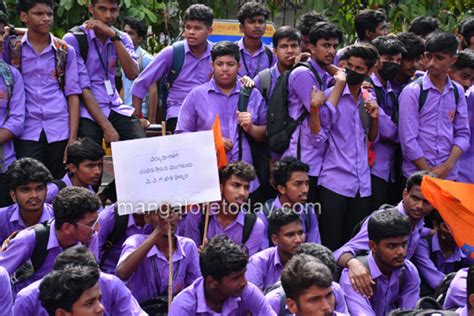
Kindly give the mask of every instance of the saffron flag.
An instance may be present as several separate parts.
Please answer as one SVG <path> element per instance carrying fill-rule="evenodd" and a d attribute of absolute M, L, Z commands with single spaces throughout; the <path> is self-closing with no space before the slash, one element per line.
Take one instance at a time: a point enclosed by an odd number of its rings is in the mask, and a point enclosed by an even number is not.
<path fill-rule="evenodd" d="M 216 114 L 216 117 L 212 127 L 213 132 L 214 136 L 214 140 L 217 157 L 218 168 L 220 168 L 224 167 L 228 164 L 222 134 L 221 128 L 220 119 L 218 114 Z"/>
<path fill-rule="evenodd" d="M 429 177 L 424 175 L 421 188 L 424 196 L 438 211 L 453 233 L 454 240 L 467 256 L 474 259 L 474 234 L 473 230 L 474 216 L 474 185 Z"/>

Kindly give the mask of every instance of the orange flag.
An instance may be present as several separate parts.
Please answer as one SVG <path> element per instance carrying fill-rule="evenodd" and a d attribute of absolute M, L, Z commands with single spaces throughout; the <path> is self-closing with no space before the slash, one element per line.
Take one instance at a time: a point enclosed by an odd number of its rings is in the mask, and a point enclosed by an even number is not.
<path fill-rule="evenodd" d="M 216 114 L 216 117 L 212 127 L 213 132 L 216 151 L 217 156 L 218 168 L 224 167 L 228 164 L 224 145 L 221 128 L 220 119 L 218 114 Z"/>
<path fill-rule="evenodd" d="M 474 217 L 474 184 L 469 184 L 433 178 L 428 176 L 424 176 L 421 187 L 424 197 L 437 209 L 444 220 L 449 226 L 453 234 L 453 236 L 457 244 L 467 256 L 474 258 L 474 233 L 473 229 Z"/>

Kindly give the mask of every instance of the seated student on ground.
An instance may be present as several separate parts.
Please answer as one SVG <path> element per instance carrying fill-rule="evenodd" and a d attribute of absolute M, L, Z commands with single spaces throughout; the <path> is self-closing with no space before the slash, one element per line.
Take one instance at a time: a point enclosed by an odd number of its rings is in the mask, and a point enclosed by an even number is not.
<path fill-rule="evenodd" d="M 124 281 L 134 296 L 142 306 L 147 305 L 147 301 L 161 297 L 167 297 L 169 281 L 173 283 L 173 296 L 195 281 L 201 275 L 199 267 L 199 259 L 196 245 L 191 239 L 175 235 L 176 226 L 180 218 L 179 214 L 164 206 L 159 210 L 145 213 L 145 220 L 154 230 L 148 235 L 137 234 L 129 237 L 124 243 L 115 274 Z M 169 280 L 169 260 L 173 261 L 173 279 Z M 171 229 L 172 249 L 169 249 L 168 229 Z M 168 257 L 171 251 L 172 257 Z"/>
<path fill-rule="evenodd" d="M 104 315 L 105 310 L 101 301 L 102 295 L 99 285 L 99 270 L 86 266 L 71 266 L 61 270 L 52 272 L 43 279 L 40 285 L 40 300 L 50 316 L 58 316 L 67 315 L 71 316 L 92 315 Z"/>
<path fill-rule="evenodd" d="M 459 308 L 465 306 L 467 297 L 467 289 L 466 284 L 468 273 L 468 268 L 461 268 L 455 275 L 451 282 L 447 291 L 445 300 L 443 304 L 443 309 L 454 309 Z"/>
<path fill-rule="evenodd" d="M 18 231 L 36 224 L 45 222 L 54 216 L 52 205 L 45 204 L 45 199 L 47 192 L 47 183 L 52 180 L 51 172 L 40 162 L 32 158 L 21 158 L 13 163 L 9 168 L 6 174 L 8 185 L 10 189 L 10 196 L 14 203 L 7 207 L 0 209 L 0 244 L 14 232 Z"/>
<path fill-rule="evenodd" d="M 278 195 L 275 199 L 269 200 L 265 203 L 265 207 L 257 214 L 264 224 L 264 236 L 268 236 L 268 219 L 274 210 L 284 207 L 289 208 L 297 212 L 300 216 L 307 242 L 321 243 L 318 224 L 317 216 L 312 205 L 307 203 L 309 188 L 309 179 L 308 175 L 309 169 L 308 165 L 293 157 L 286 157 L 277 161 L 272 167 L 272 176 L 273 182 L 278 191 Z M 269 238 L 262 238 L 261 249 L 263 250 L 272 245 Z"/>
<path fill-rule="evenodd" d="M 246 275 L 248 281 L 252 283 L 264 291 L 270 286 L 277 282 L 280 277 L 281 272 L 288 261 L 296 252 L 297 247 L 305 241 L 305 235 L 300 216 L 296 211 L 286 207 L 273 210 L 269 219 L 269 237 L 271 238 L 273 247 L 261 251 L 250 257 Z M 266 236 L 262 236 L 264 239 Z"/>
<path fill-rule="evenodd" d="M 94 188 L 97 188 L 100 184 L 103 167 L 103 158 L 105 153 L 102 147 L 89 138 L 80 138 L 67 147 L 67 156 L 66 165 L 67 173 L 61 180 L 55 180 L 48 184 L 48 190 L 46 199 L 46 203 L 52 203 L 54 198 L 62 188 L 72 186 L 83 187 L 94 193 Z"/>
<path fill-rule="evenodd" d="M 331 251 L 326 247 L 322 245 L 313 243 L 304 243 L 297 247 L 297 254 L 303 254 L 311 256 L 317 259 L 329 268 L 333 278 L 332 285 L 335 301 L 334 311 L 343 314 L 348 314 L 348 311 L 343 292 L 339 284 L 335 281 L 338 277 L 337 265 Z M 286 306 L 286 296 L 281 286 L 281 282 L 277 282 L 273 287 L 273 289 L 267 293 L 265 297 L 275 312 L 279 315 L 288 315 L 289 312 Z"/>
<path fill-rule="evenodd" d="M 323 15 L 313 10 L 305 13 L 298 18 L 298 22 L 296 28 L 300 33 L 302 38 L 301 43 L 301 51 L 307 53 L 311 53 L 311 46 L 312 46 L 309 35 L 312 28 L 319 22 L 326 22 L 330 21 Z"/>
<path fill-rule="evenodd" d="M 2 289 L 2 293 L 0 296 L 0 310 L 6 314 L 4 315 L 13 315 L 13 299 L 11 287 L 10 282 L 10 278 L 8 272 L 2 267 L 0 267 L 0 288 Z"/>
<path fill-rule="evenodd" d="M 259 289 L 254 285 L 246 280 L 245 273 L 248 261 L 248 257 L 241 247 L 225 236 L 222 235 L 212 238 L 202 251 L 200 255 L 200 265 L 202 277 L 198 278 L 194 283 L 182 291 L 179 295 L 175 297 L 171 305 L 169 315 L 177 315 L 181 316 L 201 314 L 217 314 L 242 316 L 251 314 L 254 315 L 275 315 Z"/>
<path fill-rule="evenodd" d="M 146 314 L 140 307 L 138 303 L 129 290 L 121 280 L 112 275 L 100 272 L 99 280 L 99 284 L 102 294 L 102 303 L 105 309 L 104 314 L 114 316 L 141 316 Z M 39 286 L 43 280 L 38 280 L 20 291 L 17 295 L 14 305 L 14 315 L 25 315 L 48 316 L 47 312 L 41 304 L 39 297 Z M 67 249 L 60 254 L 56 259 L 53 267 L 53 271 L 60 271 L 72 266 L 87 266 L 99 271 L 96 259 L 86 246 L 79 245 Z"/>
<path fill-rule="evenodd" d="M 365 296 L 353 287 L 351 283 L 349 269 L 344 269 L 341 276 L 340 283 L 351 315 L 386 315 L 392 310 L 399 308 L 409 309 L 414 308 L 419 297 L 420 291 L 420 279 L 414 265 L 406 258 L 408 241 L 411 231 L 409 218 L 396 210 L 392 209 L 377 213 L 370 217 L 368 221 L 368 233 L 370 252 L 367 256 L 359 257 L 359 259 L 369 271 L 373 286 L 373 294 L 369 297 Z"/>
<path fill-rule="evenodd" d="M 54 219 L 46 224 L 42 224 L 22 230 L 4 246 L 3 252 L 0 253 L 0 265 L 7 269 L 12 278 L 12 283 L 15 294 L 24 287 L 41 278 L 52 270 L 53 263 L 57 256 L 65 249 L 80 243 L 87 245 L 97 258 L 97 234 L 98 210 L 100 206 L 100 201 L 96 195 L 84 188 L 76 187 L 69 187 L 62 190 L 53 202 Z"/>
<path fill-rule="evenodd" d="M 461 316 L 470 316 L 474 315 L 474 265 L 473 265 L 468 269 L 467 276 L 466 280 L 467 278 L 466 286 L 467 290 L 466 305 L 462 308 L 457 310 L 456 312 Z"/>
<path fill-rule="evenodd" d="M 239 245 L 244 245 L 250 256 L 258 252 L 260 248 L 262 238 L 268 238 L 263 235 L 264 226 L 261 220 L 247 209 L 245 207 L 249 194 L 250 182 L 256 177 L 254 167 L 243 161 L 232 163 L 219 170 L 220 185 L 222 200 L 219 202 L 211 204 L 206 211 L 210 212 L 208 230 L 205 239 L 209 240 L 214 236 L 220 234 L 224 234 Z M 193 209 L 187 214 L 186 221 L 186 231 L 187 237 L 192 238 L 198 247 L 203 244 L 203 240 L 205 215 L 199 210 Z"/>
<path fill-rule="evenodd" d="M 296 316 L 317 315 L 334 315 L 335 300 L 332 285 L 332 276 L 328 267 L 312 256 L 303 254 L 294 255 L 283 270 L 281 278 L 281 283 L 286 296 L 286 304 L 290 312 Z"/>
<path fill-rule="evenodd" d="M 424 217 L 431 213 L 433 208 L 424 197 L 421 191 L 421 184 L 424 175 L 432 175 L 425 171 L 422 172 L 417 172 L 408 178 L 405 189 L 403 193 L 403 199 L 396 207 L 400 213 L 408 217 L 410 222 L 411 233 L 408 239 L 406 257 L 409 261 L 413 256 L 420 239 L 423 237 L 424 221 Z M 343 246 L 333 253 L 340 268 L 348 268 L 353 278 L 353 286 L 358 288 L 359 292 L 368 297 L 372 296 L 371 277 L 367 268 L 356 257 L 358 254 L 369 252 L 368 218 L 363 220 L 363 223 L 358 232 L 353 232 L 354 237 Z M 386 211 L 381 209 L 380 211 L 375 212 L 370 216 Z"/>

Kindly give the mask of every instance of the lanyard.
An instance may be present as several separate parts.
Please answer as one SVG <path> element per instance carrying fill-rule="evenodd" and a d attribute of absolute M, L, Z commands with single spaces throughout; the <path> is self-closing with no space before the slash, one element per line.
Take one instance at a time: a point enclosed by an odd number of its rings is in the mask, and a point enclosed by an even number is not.
<path fill-rule="evenodd" d="M 247 65 L 245 58 L 245 53 L 243 49 L 242 51 L 242 60 L 247 73 L 252 78 L 256 78 L 254 77 L 258 74 L 262 58 L 263 54 L 264 56 L 265 51 L 262 52 L 259 57 L 257 66 L 253 75 L 252 77 L 251 75 Z"/>
<path fill-rule="evenodd" d="M 108 73 L 108 69 L 106 65 L 108 65 L 109 53 L 109 47 L 107 44 L 106 49 L 106 60 L 104 64 L 104 61 L 103 61 L 101 52 L 99 52 L 99 49 L 97 44 L 95 40 L 93 42 L 101 65 L 104 71 L 105 75 L 105 80 L 108 80 L 109 78 Z"/>
<path fill-rule="evenodd" d="M 157 266 L 156 260 L 155 256 L 152 256 L 151 259 L 152 265 L 157 283 L 156 289 L 158 297 L 164 294 L 161 292 L 161 286 L 162 281 L 161 274 Z M 168 286 L 170 281 L 174 283 L 174 281 L 177 277 L 179 272 L 180 261 L 178 261 L 175 269 L 173 264 L 173 268 L 174 270 L 173 273 L 173 278 L 172 280 L 168 280 Z M 172 261 L 172 258 L 168 259 Z"/>

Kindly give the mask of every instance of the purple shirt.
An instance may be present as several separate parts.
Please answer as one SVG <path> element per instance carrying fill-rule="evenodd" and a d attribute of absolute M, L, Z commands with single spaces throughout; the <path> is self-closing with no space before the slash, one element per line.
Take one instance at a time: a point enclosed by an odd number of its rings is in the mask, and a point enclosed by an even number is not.
<path fill-rule="evenodd" d="M 321 242 L 317 217 L 313 207 L 309 204 L 305 204 L 307 210 L 310 214 L 311 223 L 308 231 L 306 231 L 306 222 L 305 224 L 306 212 L 302 208 L 300 204 L 295 204 L 295 211 L 299 213 L 300 215 L 302 225 L 305 232 L 305 242 L 311 242 L 320 244 Z M 264 229 L 263 236 L 268 236 L 268 219 L 264 212 L 262 211 L 256 213 L 261 220 L 264 225 Z M 274 208 L 281 208 L 282 206 L 279 196 L 272 202 L 272 207 L 268 215 L 269 217 Z M 267 249 L 270 245 L 268 244 L 270 243 L 269 238 L 262 238 L 261 246 L 261 250 Z"/>
<path fill-rule="evenodd" d="M 64 40 L 76 50 L 76 56 L 80 61 L 78 64 L 81 77 L 81 86 L 87 86 L 87 75 L 89 78 L 90 86 L 94 96 L 98 103 L 105 117 L 109 116 L 111 110 L 123 115 L 128 116 L 132 115 L 134 111 L 133 107 L 123 104 L 115 85 L 115 76 L 119 60 L 118 55 L 113 43 L 108 36 L 104 44 L 97 36 L 93 30 L 86 30 L 84 26 L 80 26 L 87 36 L 88 48 L 87 62 L 81 59 L 79 45 L 76 38 L 72 33 L 68 33 L 64 36 Z M 130 55 L 134 55 L 134 47 L 129 35 L 123 32 L 118 32 L 126 49 Z M 85 106 L 81 103 L 81 117 L 94 120 L 90 115 Z M 113 95 L 108 95 L 104 82 L 106 80 L 110 80 L 111 85 L 114 92 Z M 101 57 L 103 65 L 107 67 L 107 74 L 101 63 Z M 82 65 L 86 68 L 85 70 Z"/>
<path fill-rule="evenodd" d="M 223 228 L 217 218 L 217 214 L 211 211 L 208 227 L 207 238 L 209 240 L 216 235 L 221 234 L 225 235 L 239 245 L 242 245 L 242 238 L 245 214 L 243 210 L 239 212 L 234 222 Z M 197 245 L 202 245 L 202 237 L 200 233 L 200 226 L 201 220 L 205 220 L 202 214 L 194 212 L 187 213 L 186 222 L 186 229 L 187 237 L 191 238 Z M 249 255 L 251 256 L 259 251 L 264 229 L 264 226 L 261 220 L 257 218 L 249 237 L 249 238 L 245 244 Z"/>
<path fill-rule="evenodd" d="M 100 272 L 99 284 L 102 294 L 102 303 L 104 307 L 104 316 L 143 316 L 147 315 L 140 307 L 137 301 L 131 294 L 130 290 L 124 285 L 122 281 L 113 275 Z M 43 307 L 39 298 L 39 286 L 42 280 L 38 280 L 20 291 L 16 298 L 14 306 L 14 315 L 23 315 L 48 316 L 47 312 Z"/>
<path fill-rule="evenodd" d="M 468 150 L 464 151 L 460 159 L 459 166 L 459 172 L 457 181 L 469 183 L 474 184 L 474 86 L 470 86 L 472 87 L 466 91 L 466 100 L 468 108 L 468 115 L 470 130 L 471 131 L 470 138 L 470 143 L 471 145 Z"/>
<path fill-rule="evenodd" d="M 239 160 L 238 132 L 237 115 L 239 95 L 242 84 L 238 80 L 234 89 L 229 96 L 221 92 L 214 79 L 195 88 L 188 94 L 181 107 L 177 124 L 176 133 L 182 133 L 211 130 L 217 114 L 219 115 L 221 126 L 222 136 L 231 140 L 233 144 L 232 149 L 226 153 L 228 162 L 235 162 Z M 266 104 L 258 89 L 253 89 L 249 98 L 247 111 L 252 114 L 252 123 L 259 126 L 266 125 Z M 250 146 L 245 135 L 243 135 L 242 144 L 242 160 L 247 162 L 253 164 Z M 250 193 L 258 189 L 259 183 L 257 179 L 251 182 Z"/>
<path fill-rule="evenodd" d="M 346 302 L 351 315 L 388 315 L 389 312 L 397 308 L 408 309 L 414 309 L 420 294 L 420 279 L 417 271 L 414 265 L 409 261 L 405 259 L 404 267 L 396 269 L 388 276 L 384 275 L 380 270 L 371 253 L 368 256 L 368 265 L 372 280 L 376 283 L 373 287 L 374 292 L 371 298 L 369 299 L 357 292 L 352 286 L 347 268 L 343 270 L 340 281 L 341 287 L 345 295 Z"/>
<path fill-rule="evenodd" d="M 0 78 L 0 128 L 6 129 L 12 133 L 17 138 L 23 131 L 25 116 L 25 96 L 23 79 L 19 71 L 15 68 L 9 65 L 8 66 L 12 74 L 13 84 L 10 100 L 9 101 L 8 90 L 2 75 Z M 0 173 L 5 173 L 9 166 L 16 158 L 12 139 L 4 144 L 0 144 Z"/>
<path fill-rule="evenodd" d="M 126 284 L 136 299 L 141 303 L 160 295 L 167 295 L 169 280 L 169 264 L 168 260 L 162 252 L 154 245 L 140 264 L 137 269 L 126 282 Z M 173 254 L 172 258 L 173 266 L 173 295 L 177 294 L 186 287 L 192 284 L 195 280 L 201 276 L 199 261 L 199 257 L 196 245 L 191 239 L 184 237 L 176 236 L 176 249 Z M 124 242 L 118 265 L 122 262 L 145 241 L 148 236 L 138 234 L 130 237 Z"/>
<path fill-rule="evenodd" d="M 320 110 L 321 126 L 323 129 L 327 130 L 329 135 L 327 148 L 324 154 L 321 172 L 319 177 L 318 184 L 340 195 L 348 197 L 355 197 L 359 192 L 361 197 L 369 197 L 371 194 L 371 186 L 370 171 L 368 162 L 367 139 L 362 121 L 360 117 L 359 106 L 362 96 L 361 92 L 359 98 L 355 104 L 347 83 L 336 107 L 328 101 Z M 332 89 L 327 89 L 324 94 L 329 95 L 332 91 Z"/>
<path fill-rule="evenodd" d="M 36 234 L 32 227 L 30 227 L 19 232 L 17 236 L 11 240 L 6 250 L 0 254 L 0 265 L 6 269 L 11 276 L 18 268 L 29 261 L 34 249 L 36 238 Z M 47 248 L 47 254 L 43 264 L 41 266 L 34 274 L 23 282 L 19 282 L 13 285 L 13 290 L 15 295 L 23 288 L 37 280 L 39 280 L 52 270 L 56 257 L 64 250 L 59 243 L 54 226 L 54 219 L 51 223 Z M 97 234 L 95 234 L 88 247 L 97 259 Z"/>
<path fill-rule="evenodd" d="M 21 72 L 23 77 L 25 92 L 25 106 L 26 112 L 24 124 L 24 128 L 18 138 L 24 140 L 38 141 L 43 129 L 49 143 L 65 140 L 69 138 L 69 113 L 67 96 L 81 94 L 81 89 L 79 85 L 76 55 L 74 48 L 70 46 L 67 47 L 67 59 L 65 69 L 65 82 L 64 93 L 60 87 L 56 75 L 56 48 L 52 35 L 50 38 L 50 44 L 39 54 L 34 50 L 28 38 L 28 32 L 21 39 L 22 51 Z"/>
<path fill-rule="evenodd" d="M 20 213 L 18 204 L 15 203 L 9 206 L 0 209 L 0 243 L 1 243 L 10 236 L 13 232 L 21 230 L 27 228 L 27 227 L 22 218 Z M 42 213 L 38 223 L 43 223 L 54 217 L 54 211 L 51 205 L 44 203 Z"/>
<path fill-rule="evenodd" d="M 260 48 L 253 55 L 245 48 L 243 39 L 245 38 L 243 36 L 237 43 L 239 47 L 240 53 L 240 61 L 242 65 L 240 69 L 239 74 L 242 78 L 244 76 L 248 76 L 253 79 L 258 73 L 266 68 L 269 68 L 277 62 L 276 56 L 272 52 L 272 60 L 269 60 L 267 53 L 265 49 L 265 45 L 262 41 Z"/>
<path fill-rule="evenodd" d="M 289 146 L 283 154 L 283 156 L 292 156 L 298 158 L 302 161 L 310 166 L 309 175 L 316 177 L 320 175 L 321 165 L 326 145 L 327 136 L 324 130 L 317 134 L 313 134 L 310 129 L 310 107 L 312 86 L 316 86 L 318 91 L 323 91 L 328 88 L 330 83 L 333 78 L 314 61 L 310 58 L 309 62 L 316 70 L 323 83 L 322 87 L 311 70 L 307 67 L 301 66 L 292 71 L 288 79 L 288 115 L 296 121 L 305 112 L 306 116 L 302 123 L 297 127 L 292 135 Z M 300 157 L 298 157 L 298 138 L 300 141 Z"/>
<path fill-rule="evenodd" d="M 101 266 L 101 270 L 110 274 L 115 274 L 115 270 L 122 250 L 122 245 L 128 237 L 137 234 L 147 235 L 152 232 L 152 227 L 146 223 L 144 227 L 138 226 L 135 222 L 133 215 L 130 214 L 122 216 L 128 216 L 128 220 L 127 227 L 123 236 L 114 244 L 111 247 L 107 257 Z M 98 237 L 99 253 L 102 261 L 103 249 L 108 239 L 114 228 L 115 222 L 115 208 L 116 204 L 109 205 L 99 213 L 99 221 L 100 229 L 98 232 Z"/>
<path fill-rule="evenodd" d="M 252 283 L 248 283 L 239 297 L 230 297 L 224 302 L 221 313 L 215 312 L 207 305 L 204 290 L 204 279 L 201 277 L 175 297 L 170 307 L 169 316 L 175 316 L 198 315 L 202 316 L 209 315 L 219 315 L 234 316 L 255 315 L 276 316 L 260 290 Z"/>
<path fill-rule="evenodd" d="M 419 86 L 416 82 L 406 86 L 399 97 L 400 108 L 399 115 L 399 125 L 400 141 L 404 158 L 402 167 L 404 176 L 408 177 L 419 169 L 411 162 L 424 157 L 429 167 L 435 167 L 445 162 L 449 156 L 452 146 L 456 144 L 464 153 L 469 147 L 469 140 L 470 134 L 467 116 L 467 107 L 463 89 L 459 84 L 455 83 L 460 95 L 457 106 L 456 103 L 451 80 L 449 78 L 441 94 L 432 83 L 427 73 L 423 78 L 423 89 L 429 91 L 423 108 L 419 112 Z M 458 172 L 458 164 L 456 164 L 448 176 L 448 180 L 456 180 Z"/>
<path fill-rule="evenodd" d="M 467 302 L 467 278 L 468 268 L 463 268 L 457 272 L 455 276 L 451 282 L 447 292 L 445 301 L 443 305 L 443 309 L 451 309 L 459 307 L 465 306 Z"/>
<path fill-rule="evenodd" d="M 167 100 L 167 108 L 166 119 L 178 117 L 181 106 L 188 93 L 194 88 L 209 81 L 212 75 L 211 58 L 211 51 L 213 44 L 208 41 L 207 48 L 200 58 L 195 56 L 190 49 L 187 41 L 184 41 L 184 51 L 185 53 L 183 65 L 169 92 Z M 165 77 L 171 70 L 173 59 L 173 46 L 169 46 L 162 50 L 140 74 L 133 84 L 131 90 L 132 95 L 142 98 L 147 94 L 149 87 L 160 79 Z"/>
<path fill-rule="evenodd" d="M 47 195 L 45 201 L 47 203 L 53 204 L 52 203 L 53 201 L 55 197 L 56 197 L 60 190 L 58 186 L 54 183 L 52 182 L 47 184 Z M 61 179 L 67 187 L 72 187 L 73 185 L 68 173 L 66 173 L 62 179 Z M 88 189 L 91 192 L 95 194 L 95 192 L 92 187 L 90 185 L 84 188 Z"/>
<path fill-rule="evenodd" d="M 10 278 L 8 273 L 4 268 L 0 267 L 0 288 L 2 289 L 0 292 L 0 310 L 3 316 L 4 315 L 13 315 L 13 308 L 12 310 L 13 304 L 13 300 L 11 288 L 10 283 Z M 17 314 L 15 315 L 19 315 L 21 314 Z"/>
<path fill-rule="evenodd" d="M 264 290 L 279 280 L 283 268 L 278 251 L 278 247 L 271 247 L 255 254 L 250 257 L 249 262 L 247 267 L 246 276 L 247 280 L 255 285 L 261 289 Z"/>

